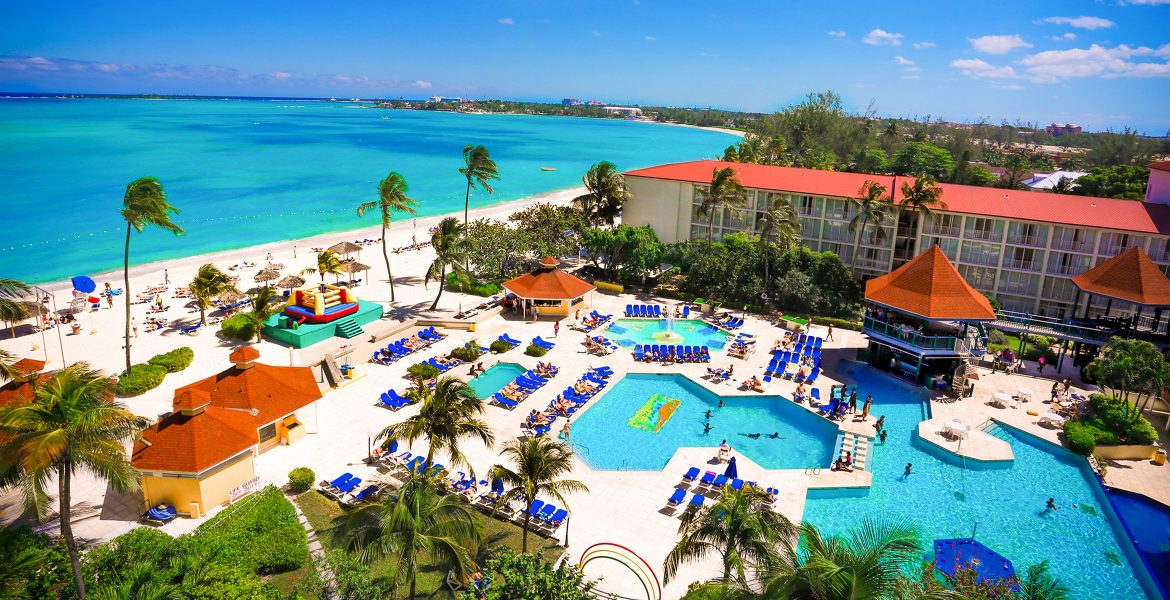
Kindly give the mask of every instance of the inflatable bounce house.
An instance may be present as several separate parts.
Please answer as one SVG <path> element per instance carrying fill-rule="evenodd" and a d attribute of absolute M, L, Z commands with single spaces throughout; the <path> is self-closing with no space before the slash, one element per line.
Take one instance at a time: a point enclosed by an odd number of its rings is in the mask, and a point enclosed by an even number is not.
<path fill-rule="evenodd" d="M 283 342 L 297 348 L 303 348 L 335 336 L 346 338 L 352 338 L 364 333 L 361 326 L 381 318 L 383 309 L 379 304 L 361 301 L 346 287 L 322 283 L 291 291 L 288 295 L 286 305 L 282 313 L 269 318 L 264 325 L 263 334 L 277 341 Z"/>

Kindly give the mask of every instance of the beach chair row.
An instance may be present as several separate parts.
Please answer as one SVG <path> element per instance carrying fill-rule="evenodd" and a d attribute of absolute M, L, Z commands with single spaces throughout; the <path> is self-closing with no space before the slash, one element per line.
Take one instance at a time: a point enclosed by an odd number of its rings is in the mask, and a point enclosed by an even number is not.
<path fill-rule="evenodd" d="M 683 504 L 689 491 L 693 493 L 687 507 L 696 510 L 701 507 L 708 496 L 716 496 L 726 488 L 738 491 L 744 486 L 757 487 L 757 483 L 737 478 L 730 478 L 723 474 L 717 474 L 712 471 L 707 471 L 701 475 L 699 467 L 690 467 L 683 477 L 679 487 L 675 489 L 667 501 L 667 507 L 675 508 Z M 773 503 L 779 488 L 769 487 L 766 489 L 768 497 L 768 504 Z M 687 486 L 695 486 L 688 490 Z"/>
<path fill-rule="evenodd" d="M 550 402 L 546 410 L 550 415 L 546 423 L 533 422 L 529 416 L 521 425 L 522 434 L 530 436 L 537 436 L 544 435 L 550 432 L 559 416 L 567 417 L 580 409 L 593 397 L 608 385 L 608 379 L 613 376 L 613 371 L 608 367 L 601 367 L 592 369 L 573 385 L 568 387 L 559 395 Z M 576 387 L 579 382 L 593 389 L 585 393 L 577 393 Z M 558 412 L 555 407 L 558 402 L 563 400 L 568 402 L 569 406 L 563 411 Z"/>
<path fill-rule="evenodd" d="M 726 329 L 731 330 L 737 329 L 743 326 L 745 322 L 744 319 L 735 317 L 731 315 L 723 315 L 725 316 L 711 318 L 713 324 L 718 325 Z"/>
<path fill-rule="evenodd" d="M 444 373 L 458 366 L 463 363 L 463 360 L 452 357 L 448 357 L 446 362 L 440 362 L 434 357 L 432 357 L 419 364 L 425 364 L 436 368 L 440 373 Z"/>
<path fill-rule="evenodd" d="M 379 400 L 379 405 L 394 411 L 409 405 L 414 401 L 400 395 L 392 388 L 381 394 Z"/>
<path fill-rule="evenodd" d="M 539 498 L 534 500 L 532 505 L 527 514 L 524 508 L 517 510 L 511 510 L 506 506 L 510 503 L 504 497 L 505 490 L 502 481 L 493 478 L 490 491 L 476 498 L 474 504 L 489 513 L 498 516 L 522 526 L 524 522 L 526 514 L 530 515 L 529 520 L 530 527 L 535 527 L 538 533 L 546 535 L 553 535 L 568 516 L 568 509 L 560 508 Z M 513 502 L 522 502 L 522 497 L 517 494 L 512 497 Z"/>
<path fill-rule="evenodd" d="M 374 499 L 380 491 L 379 485 L 373 483 L 367 484 L 364 488 L 360 487 L 363 481 L 360 477 L 347 472 L 331 481 L 323 481 L 318 484 L 318 491 L 329 498 L 348 504 L 356 504 Z"/>
<path fill-rule="evenodd" d="M 522 345 L 522 341 L 511 338 L 507 333 L 503 333 L 497 338 L 499 341 L 503 341 L 508 344 L 513 348 L 515 348 Z"/>
<path fill-rule="evenodd" d="M 371 361 L 379 364 L 388 365 L 401 358 L 419 351 L 445 338 L 445 334 L 438 333 L 433 326 L 420 331 L 413 336 L 404 337 L 374 352 Z M 407 342 L 414 338 L 424 343 L 414 348 L 407 346 Z"/>
<path fill-rule="evenodd" d="M 498 391 L 492 397 L 491 402 L 499 406 L 512 410 L 514 409 L 533 392 L 543 387 L 550 379 L 536 374 L 533 370 L 529 370 L 524 374 L 519 376 L 512 382 L 516 388 L 520 389 L 521 397 L 519 401 L 505 396 L 502 392 Z"/>
<path fill-rule="evenodd" d="M 675 345 L 662 345 L 654 344 L 640 345 L 634 346 L 634 354 L 635 360 L 640 361 L 670 360 L 676 362 L 710 362 L 711 358 L 709 348 L 705 346 Z"/>
<path fill-rule="evenodd" d="M 631 317 L 650 318 L 661 318 L 670 317 L 669 308 L 664 309 L 662 305 L 627 304 L 625 308 L 625 316 Z M 681 318 L 689 318 L 690 314 L 690 306 L 683 306 L 681 314 Z"/>
<path fill-rule="evenodd" d="M 775 358 L 765 370 L 764 382 L 770 382 L 773 376 L 783 379 L 790 379 L 798 383 L 815 384 L 818 379 L 821 372 L 818 360 L 812 368 L 808 371 L 807 375 L 802 375 L 799 368 L 796 363 L 777 363 Z"/>

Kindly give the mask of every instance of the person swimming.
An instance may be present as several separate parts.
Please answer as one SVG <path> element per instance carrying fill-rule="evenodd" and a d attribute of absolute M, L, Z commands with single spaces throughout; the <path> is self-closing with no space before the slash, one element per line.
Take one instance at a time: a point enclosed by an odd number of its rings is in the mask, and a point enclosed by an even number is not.
<path fill-rule="evenodd" d="M 779 433 L 778 432 L 774 432 L 774 433 L 768 435 L 767 437 L 774 439 L 780 439 Z"/>
<path fill-rule="evenodd" d="M 709 422 L 704 424 L 704 429 L 703 434 L 708 434 L 711 430 L 712 428 Z"/>
<path fill-rule="evenodd" d="M 709 409 L 708 409 L 705 414 L 706 419 L 710 419 L 713 415 L 712 411 Z"/>
<path fill-rule="evenodd" d="M 753 439 L 757 439 L 761 437 L 761 433 L 749 433 L 751 434 L 746 434 L 746 436 Z"/>

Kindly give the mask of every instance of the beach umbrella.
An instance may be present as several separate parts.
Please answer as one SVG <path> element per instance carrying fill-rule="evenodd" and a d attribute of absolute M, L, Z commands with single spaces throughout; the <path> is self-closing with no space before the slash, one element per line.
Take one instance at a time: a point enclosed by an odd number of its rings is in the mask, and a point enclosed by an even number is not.
<path fill-rule="evenodd" d="M 342 264 L 342 268 L 345 272 L 351 275 L 358 272 L 368 271 L 369 266 L 355 261 L 348 261 Z"/>
<path fill-rule="evenodd" d="M 254 281 L 258 282 L 269 282 L 279 278 L 280 274 L 277 270 L 266 268 L 259 271 L 254 277 Z"/>
<path fill-rule="evenodd" d="M 238 301 L 244 297 L 242 293 L 234 290 L 230 290 L 220 294 L 218 298 L 219 303 L 224 304 L 231 304 Z"/>
<path fill-rule="evenodd" d="M 734 479 L 738 477 L 736 459 L 733 455 L 729 460 L 729 461 L 724 474 L 728 479 Z"/>
<path fill-rule="evenodd" d="M 90 278 L 86 276 L 76 276 L 71 279 L 72 284 L 74 289 L 86 294 L 94 292 L 97 287 L 96 283 Z"/>
<path fill-rule="evenodd" d="M 361 246 L 348 241 L 342 241 L 330 247 L 328 249 L 336 254 L 347 255 L 353 253 L 360 252 Z"/>
<path fill-rule="evenodd" d="M 301 287 L 305 285 L 305 279 L 295 275 L 288 275 L 281 279 L 275 284 L 279 287 L 292 289 Z"/>

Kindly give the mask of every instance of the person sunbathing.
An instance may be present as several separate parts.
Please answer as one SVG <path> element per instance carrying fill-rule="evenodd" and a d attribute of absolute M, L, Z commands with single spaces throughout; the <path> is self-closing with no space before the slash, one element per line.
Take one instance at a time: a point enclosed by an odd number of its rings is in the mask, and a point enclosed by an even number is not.
<path fill-rule="evenodd" d="M 762 387 L 762 383 L 758 377 L 753 376 L 744 381 L 745 386 L 752 388 L 758 388 Z"/>
<path fill-rule="evenodd" d="M 799 401 L 804 399 L 807 395 L 805 387 L 803 383 L 799 383 L 796 388 L 794 395 L 794 399 Z"/>
<path fill-rule="evenodd" d="M 808 376 L 809 372 L 808 366 L 802 364 L 798 370 L 796 376 L 800 378 L 805 378 Z"/>
<path fill-rule="evenodd" d="M 591 395 L 595 392 L 595 388 L 583 381 L 577 381 L 573 386 L 574 392 L 580 395 Z"/>

